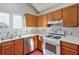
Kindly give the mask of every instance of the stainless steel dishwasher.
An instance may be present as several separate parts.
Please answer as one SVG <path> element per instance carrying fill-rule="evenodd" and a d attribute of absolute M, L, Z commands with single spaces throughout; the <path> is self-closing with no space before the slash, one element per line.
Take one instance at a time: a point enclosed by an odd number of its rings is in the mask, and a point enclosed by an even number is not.
<path fill-rule="evenodd" d="M 33 51 L 34 49 L 34 45 L 33 36 L 28 37 L 24 38 L 24 46 L 25 52 L 24 53 L 26 54 Z"/>

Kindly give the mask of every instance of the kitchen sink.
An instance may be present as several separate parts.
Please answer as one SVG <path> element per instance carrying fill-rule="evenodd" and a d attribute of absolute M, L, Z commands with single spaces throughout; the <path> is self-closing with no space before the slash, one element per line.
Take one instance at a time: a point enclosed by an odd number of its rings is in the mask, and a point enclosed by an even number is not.
<path fill-rule="evenodd" d="M 62 37 L 60 36 L 54 36 L 53 39 L 60 39 Z"/>

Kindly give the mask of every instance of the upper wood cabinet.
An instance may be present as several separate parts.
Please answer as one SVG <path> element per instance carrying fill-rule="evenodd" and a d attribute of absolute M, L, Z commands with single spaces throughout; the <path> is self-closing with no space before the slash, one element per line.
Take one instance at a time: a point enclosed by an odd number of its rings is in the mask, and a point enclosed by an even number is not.
<path fill-rule="evenodd" d="M 38 27 L 41 27 L 42 25 L 42 16 L 38 16 Z"/>
<path fill-rule="evenodd" d="M 46 27 L 48 22 L 47 15 L 47 14 L 43 15 L 42 16 L 42 27 Z"/>
<path fill-rule="evenodd" d="M 78 5 L 78 28 L 79 26 L 79 3 Z"/>
<path fill-rule="evenodd" d="M 48 13 L 47 18 L 49 20 L 53 20 L 54 18 L 54 14 L 55 13 L 52 12 Z"/>
<path fill-rule="evenodd" d="M 63 14 L 64 26 L 69 27 L 76 27 L 78 25 L 77 22 L 77 5 L 72 5 L 72 6 L 64 8 L 63 10 Z"/>
<path fill-rule="evenodd" d="M 58 10 L 54 11 L 54 20 L 61 20 L 63 17 L 63 9 Z"/>
<path fill-rule="evenodd" d="M 37 27 L 37 16 L 29 14 L 26 14 L 25 17 L 26 27 Z"/>

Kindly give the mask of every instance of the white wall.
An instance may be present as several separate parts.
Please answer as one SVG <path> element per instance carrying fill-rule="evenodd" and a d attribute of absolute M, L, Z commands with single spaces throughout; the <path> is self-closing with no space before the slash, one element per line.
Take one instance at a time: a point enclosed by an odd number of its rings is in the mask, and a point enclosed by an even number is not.
<path fill-rule="evenodd" d="M 9 13 L 10 17 L 10 28 L 12 28 L 12 23 L 13 25 L 12 21 L 13 23 L 13 14 L 23 15 L 27 13 L 34 14 L 36 14 L 36 11 L 35 11 L 29 6 L 25 3 L 0 3 L 0 12 Z"/>

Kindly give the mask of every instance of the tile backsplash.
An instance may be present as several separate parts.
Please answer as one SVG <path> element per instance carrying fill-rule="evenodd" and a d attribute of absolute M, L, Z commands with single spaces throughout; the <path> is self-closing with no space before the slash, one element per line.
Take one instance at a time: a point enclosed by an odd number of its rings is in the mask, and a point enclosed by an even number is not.
<path fill-rule="evenodd" d="M 39 28 L 35 27 L 28 27 L 25 29 L 19 29 L 21 30 L 17 29 L 12 29 L 0 30 L 0 39 L 6 39 L 18 36 L 22 35 L 31 34 L 37 33 L 38 34 L 46 35 L 47 33 L 46 34 L 47 30 L 51 32 L 52 31 L 53 32 L 55 32 L 51 30 L 51 31 L 46 27 L 37 27 Z M 61 30 L 66 32 L 66 35 L 71 35 L 72 32 L 72 36 L 73 35 L 79 36 L 79 27 L 62 27 L 64 28 Z"/>
<path fill-rule="evenodd" d="M 9 39 L 17 36 L 29 34 L 35 34 L 33 33 L 42 34 L 44 35 L 45 31 L 45 28 L 41 27 L 40 28 L 32 27 L 28 27 L 24 29 L 10 29 L 4 30 L 0 30 L 0 39 Z"/>

